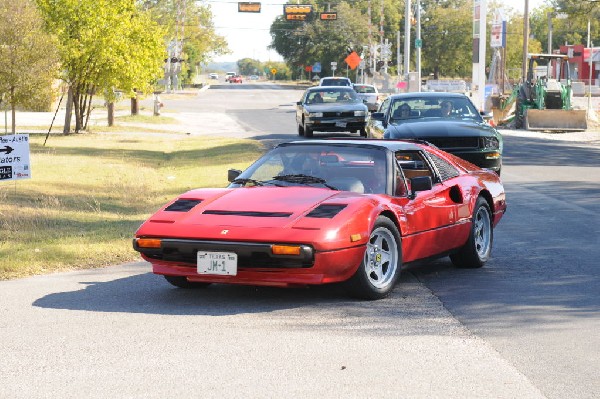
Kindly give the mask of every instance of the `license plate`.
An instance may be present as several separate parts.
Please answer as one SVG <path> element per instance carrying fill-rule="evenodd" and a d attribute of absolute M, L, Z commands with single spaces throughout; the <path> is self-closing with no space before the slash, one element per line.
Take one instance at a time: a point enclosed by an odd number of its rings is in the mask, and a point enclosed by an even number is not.
<path fill-rule="evenodd" d="M 235 276 L 237 273 L 237 254 L 229 252 L 221 252 L 199 251 L 197 254 L 197 273 L 207 275 L 230 275 Z"/>
<path fill-rule="evenodd" d="M 347 124 L 346 122 L 336 122 L 335 125 L 336 127 L 340 127 L 345 128 Z"/>

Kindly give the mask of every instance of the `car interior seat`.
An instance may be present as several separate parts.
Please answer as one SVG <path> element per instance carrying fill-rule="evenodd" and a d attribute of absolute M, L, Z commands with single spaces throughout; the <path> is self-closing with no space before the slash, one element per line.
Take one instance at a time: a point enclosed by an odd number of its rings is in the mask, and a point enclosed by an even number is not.
<path fill-rule="evenodd" d="M 357 178 L 351 177 L 338 177 L 332 179 L 328 181 L 328 184 L 342 191 L 349 191 L 362 194 L 365 193 L 365 188 L 361 180 Z"/>

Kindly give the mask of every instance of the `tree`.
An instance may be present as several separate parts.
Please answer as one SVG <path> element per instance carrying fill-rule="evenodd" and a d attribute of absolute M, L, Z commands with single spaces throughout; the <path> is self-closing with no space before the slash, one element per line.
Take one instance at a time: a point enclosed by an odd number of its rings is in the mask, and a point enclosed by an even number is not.
<path fill-rule="evenodd" d="M 152 19 L 165 28 L 164 41 L 168 43 L 177 40 L 183 41 L 183 46 L 181 58 L 182 75 L 186 83 L 190 81 L 195 68 L 210 61 L 213 57 L 229 53 L 226 39 L 216 33 L 212 18 L 212 13 L 209 7 L 200 2 L 190 1 L 145 0 L 140 2 L 143 9 L 151 13 Z M 177 15 L 184 16 L 183 33 L 177 25 Z M 185 10 L 180 7 L 185 6 Z"/>
<path fill-rule="evenodd" d="M 47 94 L 51 87 L 53 79 L 57 77 L 58 61 L 53 39 L 43 31 L 43 21 L 34 3 L 29 0 L 16 1 L 12 0 L 0 0 L 0 91 L 11 107 L 12 113 L 12 132 L 15 133 L 16 122 L 15 117 L 16 106 L 28 106 L 35 105 L 43 94 Z"/>
<path fill-rule="evenodd" d="M 422 53 L 422 72 L 425 77 L 429 73 L 433 73 L 435 80 L 441 75 L 447 77 L 465 77 L 471 74 L 472 66 L 472 50 L 473 46 L 472 29 L 472 3 L 465 0 L 445 2 L 439 4 L 429 2 L 424 9 L 422 29 L 423 44 Z"/>
<path fill-rule="evenodd" d="M 162 65 L 164 56 L 163 29 L 151 20 L 149 13 L 140 9 L 132 0 L 37 0 L 48 30 L 57 36 L 62 69 L 62 78 L 69 86 L 72 96 L 75 115 L 75 133 L 86 129 L 92 98 L 96 93 L 102 93 L 109 102 L 115 98 L 114 90 L 119 89 L 132 94 L 134 90 L 151 91 L 153 81 L 162 75 Z M 65 132 L 69 133 L 70 119 L 65 120 Z"/>
<path fill-rule="evenodd" d="M 295 21 L 287 21 L 281 16 L 276 19 L 271 26 L 270 32 L 272 39 L 271 48 L 277 51 L 291 68 L 294 74 L 299 74 L 305 65 L 311 65 L 315 62 L 321 62 L 323 69 L 323 74 L 332 75 L 331 62 L 337 62 L 338 68 L 342 68 L 343 62 L 348 53 L 348 47 L 355 48 L 360 52 L 363 45 L 368 45 L 368 31 L 364 21 L 364 16 L 359 7 L 351 6 L 343 1 L 337 5 L 338 20 L 332 21 L 321 21 L 316 17 L 319 11 L 324 11 L 324 6 L 315 5 L 315 11 L 312 16 L 307 22 Z"/>

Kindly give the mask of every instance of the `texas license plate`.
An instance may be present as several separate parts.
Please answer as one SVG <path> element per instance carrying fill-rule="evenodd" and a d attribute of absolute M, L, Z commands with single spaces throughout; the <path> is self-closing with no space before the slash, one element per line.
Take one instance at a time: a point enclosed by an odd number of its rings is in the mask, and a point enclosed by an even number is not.
<path fill-rule="evenodd" d="M 237 273 L 237 254 L 230 252 L 221 252 L 199 251 L 197 254 L 197 273 L 207 275 L 230 275 L 235 276 Z"/>

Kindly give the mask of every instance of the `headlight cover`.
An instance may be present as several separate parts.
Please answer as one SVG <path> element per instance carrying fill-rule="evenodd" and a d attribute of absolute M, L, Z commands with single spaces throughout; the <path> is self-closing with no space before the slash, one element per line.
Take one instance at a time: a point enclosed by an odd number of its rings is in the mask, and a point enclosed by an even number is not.
<path fill-rule="evenodd" d="M 482 137 L 482 147 L 485 149 L 499 150 L 499 140 L 495 137 Z"/>

